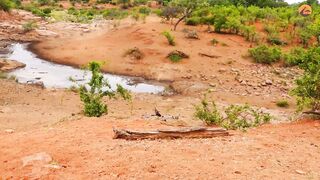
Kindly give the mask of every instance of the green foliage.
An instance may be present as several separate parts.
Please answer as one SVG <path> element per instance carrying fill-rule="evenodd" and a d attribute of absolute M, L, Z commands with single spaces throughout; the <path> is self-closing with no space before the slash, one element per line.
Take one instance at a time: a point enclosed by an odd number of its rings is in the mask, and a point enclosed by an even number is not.
<path fill-rule="evenodd" d="M 36 22 L 34 21 L 30 21 L 26 22 L 26 23 L 22 25 L 23 30 L 26 32 L 32 31 L 33 30 L 37 28 L 38 26 Z"/>
<path fill-rule="evenodd" d="M 284 100 L 279 100 L 281 101 L 277 101 L 276 104 L 278 107 L 286 108 L 290 106 L 289 105 L 288 101 Z"/>
<path fill-rule="evenodd" d="M 296 88 L 293 89 L 292 94 L 296 96 L 297 98 L 297 102 L 299 109 L 299 110 L 303 110 L 305 108 L 309 108 L 313 110 L 314 111 L 319 111 L 320 109 L 320 60 L 319 62 L 320 56 L 320 47 L 316 47 L 309 49 L 304 56 L 303 62 L 298 66 L 304 70 L 304 74 L 300 78 L 296 80 Z"/>
<path fill-rule="evenodd" d="M 9 11 L 15 6 L 14 2 L 13 2 L 9 0 L 0 0 L 0 10 Z"/>
<path fill-rule="evenodd" d="M 125 9 L 129 7 L 130 5 L 131 7 L 131 0 L 117 0 L 117 3 L 121 5 L 121 7 Z"/>
<path fill-rule="evenodd" d="M 215 46 L 220 42 L 216 39 L 213 39 L 210 41 L 213 46 Z"/>
<path fill-rule="evenodd" d="M 58 1 L 56 0 L 36 0 L 36 1 L 40 6 L 49 5 L 53 5 Z"/>
<path fill-rule="evenodd" d="M 7 79 L 8 77 L 8 75 L 4 72 L 0 71 L 0 79 Z"/>
<path fill-rule="evenodd" d="M 200 24 L 201 22 L 201 18 L 197 17 L 190 17 L 192 18 L 187 18 L 186 21 L 186 25 L 195 26 Z"/>
<path fill-rule="evenodd" d="M 289 44 L 288 43 L 282 40 L 277 36 L 268 36 L 267 41 L 272 45 L 280 45 L 281 46 Z"/>
<path fill-rule="evenodd" d="M 214 101 L 208 102 L 205 97 L 201 102 L 201 104 L 197 106 L 195 106 L 195 112 L 194 116 L 199 119 L 203 121 L 207 124 L 210 125 L 212 124 L 219 125 L 223 122 L 223 118 L 218 109 Z"/>
<path fill-rule="evenodd" d="M 127 100 L 131 100 L 131 96 L 129 92 L 121 86 L 117 84 L 117 88 L 116 91 L 112 90 L 110 85 L 107 80 L 104 79 L 103 75 L 100 70 L 101 65 L 96 62 L 92 62 L 88 64 L 88 68 L 91 72 L 92 73 L 92 77 L 89 83 L 80 86 L 79 90 L 80 94 L 80 98 L 81 100 L 84 104 L 84 113 L 86 116 L 93 117 L 99 117 L 104 114 L 108 113 L 108 109 L 107 105 L 103 103 L 102 99 L 105 95 L 106 96 L 110 98 L 115 98 L 118 93 L 123 99 Z"/>
<path fill-rule="evenodd" d="M 167 57 L 171 60 L 170 61 L 175 63 L 180 62 L 183 58 L 178 54 L 172 54 Z"/>
<path fill-rule="evenodd" d="M 170 4 L 170 6 L 174 8 L 174 9 L 178 9 L 180 11 L 177 11 L 177 15 L 179 18 L 179 20 L 175 23 L 174 28 L 175 31 L 179 23 L 185 19 L 192 14 L 192 12 L 198 8 L 202 7 L 206 5 L 206 0 L 172 0 Z"/>
<path fill-rule="evenodd" d="M 249 49 L 249 52 L 252 57 L 253 57 L 254 61 L 258 63 L 269 64 L 276 62 L 280 60 L 281 56 L 282 53 L 280 48 L 276 47 L 271 47 L 264 45 L 257 46 L 259 47 Z"/>
<path fill-rule="evenodd" d="M 165 36 L 169 44 L 169 45 L 174 46 L 176 45 L 174 36 L 168 31 L 166 31 L 162 32 L 162 35 Z"/>
<path fill-rule="evenodd" d="M 306 53 L 306 50 L 300 47 L 297 47 L 292 49 L 291 48 L 290 52 L 283 55 L 284 62 L 286 66 L 295 66 L 303 63 L 305 59 L 304 57 Z"/>
<path fill-rule="evenodd" d="M 201 102 L 201 104 L 195 107 L 195 112 L 194 116 L 209 125 L 216 125 L 221 126 L 227 129 L 231 129 L 236 130 L 236 129 L 245 130 L 250 127 L 254 127 L 270 122 L 271 118 L 269 114 L 256 110 L 247 105 L 232 105 L 226 108 L 224 113 L 227 117 L 223 117 L 222 113 L 218 109 L 214 101 L 208 102 L 205 97 Z"/>
<path fill-rule="evenodd" d="M 225 111 L 225 112 L 227 116 L 227 120 L 223 121 L 223 124 L 221 125 L 227 129 L 231 129 L 235 130 L 237 129 L 244 130 L 251 127 L 256 127 L 266 123 L 270 123 L 271 117 L 269 114 L 259 111 L 255 110 L 248 105 L 230 105 Z"/>
<path fill-rule="evenodd" d="M 189 55 L 186 54 L 181 51 L 176 50 L 171 52 L 170 52 L 167 57 L 168 58 L 169 58 L 171 62 L 176 63 L 181 61 L 182 59 L 189 58 Z"/>
<path fill-rule="evenodd" d="M 245 26 L 241 26 L 241 33 L 245 38 L 248 41 L 253 42 L 257 42 L 258 40 L 258 35 L 254 26 L 249 26 L 243 25 Z"/>
<path fill-rule="evenodd" d="M 118 8 L 114 8 L 112 9 L 107 9 L 102 12 L 103 17 L 106 19 L 122 19 L 128 16 L 130 14 L 126 11 L 117 9 Z"/>

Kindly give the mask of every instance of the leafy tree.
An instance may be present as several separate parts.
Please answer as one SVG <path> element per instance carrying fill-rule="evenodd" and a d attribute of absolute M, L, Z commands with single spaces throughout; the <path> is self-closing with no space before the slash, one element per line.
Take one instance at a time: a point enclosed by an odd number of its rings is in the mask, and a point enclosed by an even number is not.
<path fill-rule="evenodd" d="M 282 52 L 281 53 L 281 49 L 275 46 L 273 47 L 269 47 L 265 45 L 264 45 L 257 46 L 259 47 L 249 49 L 249 51 L 250 55 L 254 58 L 255 62 L 260 63 L 266 64 L 270 64 L 276 62 L 280 60 Z"/>
<path fill-rule="evenodd" d="M 320 111 L 320 60 L 319 62 L 320 56 L 320 47 L 316 47 L 308 50 L 307 54 L 304 57 L 304 61 L 300 64 L 300 68 L 304 69 L 304 73 L 301 78 L 297 79 L 296 82 L 297 87 L 291 92 L 298 97 L 297 101 L 298 107 L 299 105 L 299 110 L 303 110 L 305 108 L 309 108 L 313 111 Z"/>
<path fill-rule="evenodd" d="M 185 19 L 191 15 L 194 11 L 196 9 L 204 5 L 205 5 L 205 0 L 173 0 L 170 5 L 170 6 L 175 7 L 179 9 L 181 9 L 181 13 L 180 17 L 177 22 L 176 22 L 174 26 L 174 30 L 176 30 L 178 25 Z"/>
<path fill-rule="evenodd" d="M 92 75 L 90 82 L 84 85 L 81 85 L 79 90 L 80 94 L 80 98 L 81 100 L 84 104 L 84 113 L 86 116 L 93 117 L 99 117 L 104 114 L 109 112 L 108 111 L 107 105 L 102 102 L 102 97 L 106 96 L 110 98 L 115 98 L 118 93 L 123 99 L 127 100 L 131 100 L 131 96 L 129 92 L 121 86 L 117 84 L 117 88 L 116 91 L 112 90 L 110 85 L 107 80 L 104 79 L 103 75 L 100 70 L 101 65 L 99 63 L 95 62 L 90 62 L 87 68 L 91 71 Z"/>

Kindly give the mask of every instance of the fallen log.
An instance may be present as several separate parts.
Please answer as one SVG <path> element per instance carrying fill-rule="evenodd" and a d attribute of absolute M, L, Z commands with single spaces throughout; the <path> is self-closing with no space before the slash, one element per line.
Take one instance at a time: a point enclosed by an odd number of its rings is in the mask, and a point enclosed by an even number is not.
<path fill-rule="evenodd" d="M 307 112 L 303 112 L 303 114 L 314 115 L 320 116 L 320 112 L 316 111 L 305 111 Z"/>
<path fill-rule="evenodd" d="M 200 57 L 201 56 L 212 58 L 219 58 L 222 56 L 211 55 L 203 53 L 199 53 Z"/>
<path fill-rule="evenodd" d="M 226 130 L 222 128 L 207 128 L 201 127 L 199 128 L 181 128 L 177 129 L 159 130 L 143 131 L 139 131 L 120 129 L 113 129 L 114 133 L 114 139 L 139 140 L 146 139 L 170 139 L 191 138 L 210 138 L 222 136 L 228 136 L 229 132 Z"/>

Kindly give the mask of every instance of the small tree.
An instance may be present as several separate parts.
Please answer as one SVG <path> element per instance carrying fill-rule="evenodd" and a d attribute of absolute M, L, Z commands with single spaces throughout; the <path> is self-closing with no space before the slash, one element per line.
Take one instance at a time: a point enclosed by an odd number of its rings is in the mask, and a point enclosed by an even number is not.
<path fill-rule="evenodd" d="M 111 89 L 111 86 L 106 79 L 104 79 L 103 75 L 100 70 L 101 65 L 97 62 L 89 62 L 88 69 L 91 71 L 92 75 L 90 82 L 84 85 L 81 85 L 79 90 L 80 94 L 80 98 L 81 100 L 84 104 L 84 113 L 86 116 L 93 117 L 99 117 L 104 114 L 106 113 L 107 115 L 108 111 L 107 105 L 102 102 L 102 97 L 106 96 L 110 98 L 116 98 L 117 94 L 121 96 L 124 100 L 131 100 L 131 96 L 129 92 L 121 86 L 117 84 L 117 88 L 115 91 Z"/>
<path fill-rule="evenodd" d="M 305 108 L 309 108 L 313 111 L 315 112 L 319 112 L 320 110 L 320 60 L 319 62 L 320 56 L 320 47 L 316 47 L 309 50 L 305 56 L 304 55 L 304 60 L 302 64 L 300 64 L 300 68 L 304 69 L 304 73 L 301 78 L 297 79 L 296 82 L 297 87 L 291 92 L 298 97 L 297 102 L 297 103 L 299 107 L 299 110 L 303 110 Z"/>
<path fill-rule="evenodd" d="M 181 22 L 191 15 L 194 10 L 201 6 L 203 6 L 205 5 L 204 0 L 173 0 L 170 5 L 179 9 L 181 9 L 181 13 L 180 17 L 177 22 L 176 22 L 174 26 L 174 30 L 176 30 L 180 22 Z"/>

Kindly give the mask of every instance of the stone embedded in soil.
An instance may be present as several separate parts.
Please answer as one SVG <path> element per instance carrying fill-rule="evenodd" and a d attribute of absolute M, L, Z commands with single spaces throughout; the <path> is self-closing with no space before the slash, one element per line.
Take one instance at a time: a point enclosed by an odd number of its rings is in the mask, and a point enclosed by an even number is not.
<path fill-rule="evenodd" d="M 47 165 L 53 160 L 52 158 L 48 153 L 44 152 L 39 152 L 41 153 L 38 153 L 24 157 L 20 160 L 22 160 L 23 167 L 28 166 L 41 165 L 45 166 L 43 165 Z"/>
<path fill-rule="evenodd" d="M 36 29 L 36 32 L 41 36 L 54 37 L 58 36 L 58 34 L 52 31 L 46 30 L 44 30 Z"/>
<path fill-rule="evenodd" d="M 12 129 L 7 129 L 5 130 L 4 131 L 4 132 L 10 134 L 14 133 L 14 130 Z"/>
<path fill-rule="evenodd" d="M 11 71 L 16 69 L 25 67 L 26 65 L 23 63 L 17 61 L 4 59 L 0 59 L 0 71 L 4 71 L 6 72 Z"/>

